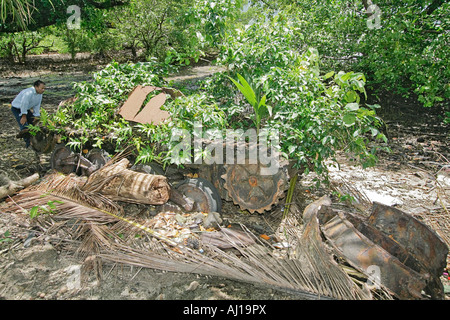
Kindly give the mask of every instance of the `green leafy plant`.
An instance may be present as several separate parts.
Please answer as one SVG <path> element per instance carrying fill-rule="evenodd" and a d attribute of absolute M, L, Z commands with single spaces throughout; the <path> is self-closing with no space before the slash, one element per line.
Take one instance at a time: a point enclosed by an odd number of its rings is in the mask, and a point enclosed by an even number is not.
<path fill-rule="evenodd" d="M 407 97 L 414 97 L 426 107 L 442 107 L 448 112 L 446 101 L 450 98 L 450 73 L 447 67 L 450 57 L 450 52 L 447 48 L 449 43 L 450 3 L 446 1 L 429 1 L 403 0 L 395 3 L 387 0 L 372 1 L 379 9 L 380 28 L 368 28 L 369 15 L 365 6 L 370 5 L 370 1 L 349 1 L 315 2 L 304 0 L 293 1 L 279 0 L 276 9 L 289 15 L 289 18 L 296 27 L 295 47 L 305 49 L 310 46 L 320 48 L 320 53 L 324 58 L 322 63 L 330 69 L 350 69 L 364 73 L 370 81 L 371 89 L 379 93 L 394 93 Z"/>
<path fill-rule="evenodd" d="M 62 134 L 62 139 L 75 150 L 87 147 L 103 148 L 110 147 L 112 152 L 121 151 L 131 143 L 139 152 L 145 144 L 149 146 L 151 142 L 143 142 L 143 139 L 139 139 L 140 131 L 117 114 L 118 109 L 126 99 L 131 91 L 138 85 L 146 85 L 163 86 L 165 83 L 161 76 L 167 73 L 167 68 L 153 60 L 145 63 L 130 63 L 120 64 L 115 61 L 93 75 L 93 81 L 75 83 L 74 87 L 77 92 L 73 103 L 69 103 L 58 109 L 57 113 L 41 118 L 41 123 L 51 130 Z"/>
<path fill-rule="evenodd" d="M 7 231 L 2 234 L 4 235 L 1 235 L 0 240 L 0 244 L 3 243 L 12 242 L 12 240 L 11 235 L 9 230 L 7 230 Z"/>
<path fill-rule="evenodd" d="M 62 204 L 64 202 L 57 200 L 49 200 L 46 205 L 35 206 L 33 207 L 29 210 L 29 215 L 31 219 L 35 218 L 42 214 L 51 214 L 55 212 L 56 208 L 55 202 L 56 203 Z"/>
<path fill-rule="evenodd" d="M 281 152 L 299 168 L 303 168 L 304 172 L 314 171 L 320 175 L 326 175 L 327 169 L 325 162 L 334 158 L 337 151 L 344 150 L 360 161 L 363 166 L 374 165 L 377 159 L 376 154 L 379 147 L 375 142 L 385 143 L 385 138 L 379 129 L 383 122 L 376 114 L 376 106 L 364 105 L 366 77 L 360 72 L 331 71 L 326 73 L 321 70 L 322 65 L 318 50 L 309 48 L 302 52 L 295 49 L 299 30 L 297 24 L 284 14 L 280 12 L 275 18 L 256 21 L 251 25 L 237 30 L 226 37 L 218 61 L 227 67 L 227 73 L 217 75 L 205 84 L 205 89 L 213 95 L 228 116 L 228 126 L 239 127 L 243 125 L 242 117 L 245 113 L 245 104 L 235 98 L 234 90 L 228 86 L 224 78 L 230 77 L 243 94 L 252 106 L 267 105 L 271 106 L 271 117 L 266 118 L 265 125 L 268 129 L 279 131 Z M 243 74 L 252 74 L 252 86 L 239 77 Z M 265 99 L 257 97 L 256 90 L 264 92 Z"/>
<path fill-rule="evenodd" d="M 355 197 L 349 194 L 341 194 L 340 192 L 334 191 L 332 192 L 333 196 L 335 196 L 338 200 L 340 202 L 346 202 L 351 204 L 352 203 L 356 201 Z"/>
<path fill-rule="evenodd" d="M 259 135 L 261 123 L 262 119 L 267 115 L 272 116 L 272 107 L 266 104 L 266 100 L 267 96 L 265 94 L 261 97 L 257 94 L 250 84 L 247 82 L 245 78 L 238 73 L 237 75 L 238 81 L 235 80 L 230 77 L 229 78 L 246 98 L 249 104 L 253 107 L 254 113 L 254 118 L 253 120 L 257 131 L 257 135 Z"/>

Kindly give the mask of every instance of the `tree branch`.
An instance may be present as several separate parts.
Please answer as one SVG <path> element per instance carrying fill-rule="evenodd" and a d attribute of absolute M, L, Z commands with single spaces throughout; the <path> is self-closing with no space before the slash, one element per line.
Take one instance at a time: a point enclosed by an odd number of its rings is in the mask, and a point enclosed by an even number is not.
<path fill-rule="evenodd" d="M 94 7 L 100 9 L 108 9 L 113 7 L 125 5 L 129 3 L 129 0 L 110 0 L 103 2 L 99 2 L 91 0 L 87 0 L 88 3 Z"/>
<path fill-rule="evenodd" d="M 446 0 L 434 0 L 427 8 L 427 12 L 426 10 L 427 15 L 430 15 L 442 5 L 445 1 Z"/>
<path fill-rule="evenodd" d="M 33 10 L 29 14 L 26 25 L 16 23 L 0 24 L 0 32 L 11 33 L 25 31 L 35 31 L 40 28 L 52 25 L 66 21 L 68 17 L 67 10 L 68 5 L 66 1 L 52 1 L 50 7 L 50 0 L 44 1 L 33 1 L 34 5 Z M 76 5 L 81 8 L 92 7 L 99 9 L 107 9 L 128 4 L 130 0 L 110 0 L 103 2 L 88 0 L 71 0 L 69 5 Z M 13 21 L 11 13 L 6 17 L 6 21 Z"/>

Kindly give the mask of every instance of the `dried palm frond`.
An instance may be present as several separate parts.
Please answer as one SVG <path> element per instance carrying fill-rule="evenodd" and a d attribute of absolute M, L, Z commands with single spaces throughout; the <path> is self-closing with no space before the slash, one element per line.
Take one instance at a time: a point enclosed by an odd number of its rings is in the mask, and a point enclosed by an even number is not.
<path fill-rule="evenodd" d="M 34 208 L 42 209 L 47 208 L 44 220 L 42 216 L 35 220 L 45 227 L 48 233 L 53 233 L 63 228 L 70 231 L 65 235 L 69 235 L 75 240 L 82 240 L 77 252 L 88 255 L 92 252 L 98 252 L 103 248 L 110 248 L 115 239 L 112 233 L 108 233 L 108 228 L 104 225 L 119 221 L 118 217 L 122 210 L 122 208 L 110 200 L 100 195 L 83 191 L 80 186 L 84 184 L 84 179 L 73 175 L 65 176 L 58 173 L 54 173 L 46 176 L 40 184 L 26 189 L 17 195 L 4 207 L 6 211 L 15 212 L 19 212 L 27 214 Z"/>
<path fill-rule="evenodd" d="M 83 240 L 76 251 L 76 253 L 83 257 L 86 257 L 91 255 L 95 255 L 105 250 L 112 249 L 115 247 L 116 243 L 122 241 L 119 236 L 112 232 L 108 226 L 92 223 L 81 223 L 77 231 L 77 235 Z"/>
<path fill-rule="evenodd" d="M 201 242 L 201 251 L 181 245 L 159 234 L 144 224 L 122 217 L 120 208 L 115 203 L 95 193 L 90 193 L 80 187 L 85 182 L 76 177 L 55 175 L 31 190 L 27 190 L 16 196 L 12 205 L 18 210 L 28 210 L 35 205 L 43 205 L 50 200 L 61 200 L 56 205 L 56 213 L 50 217 L 57 220 L 73 221 L 74 235 L 83 240 L 77 252 L 85 256 L 93 254 L 107 261 L 169 271 L 193 273 L 216 276 L 241 281 L 292 293 L 303 299 L 360 299 L 371 298 L 368 294 L 357 286 L 336 264 L 323 246 L 319 234 L 314 225 L 304 233 L 292 219 L 294 215 L 289 215 L 284 225 L 286 235 L 294 245 L 283 254 L 242 226 L 247 238 L 255 240 L 243 243 L 239 233 L 225 232 L 223 241 L 227 241 L 234 250 L 225 251 L 214 245 Z M 150 237 L 160 240 L 155 242 L 123 241 L 116 231 L 125 225 L 145 231 Z"/>
<path fill-rule="evenodd" d="M 304 299 L 366 299 L 371 296 L 355 285 L 350 279 L 336 264 L 332 262 L 330 257 L 312 237 L 307 239 L 303 237 L 298 246 L 282 259 L 276 253 L 274 248 L 260 240 L 245 228 L 248 237 L 253 237 L 255 244 L 248 246 L 242 246 L 242 241 L 231 233 L 227 233 L 227 239 L 230 245 L 239 251 L 239 256 L 231 251 L 224 251 L 213 245 L 203 244 L 203 253 L 185 247 L 183 251 L 161 250 L 151 250 L 142 247 L 118 246 L 111 251 L 100 254 L 101 258 L 108 261 L 168 271 L 194 273 L 216 276 L 241 281 L 292 293 Z"/>
<path fill-rule="evenodd" d="M 69 202 L 81 204 L 86 207 L 89 207 L 95 211 L 105 210 L 106 212 L 118 213 L 122 212 L 122 208 L 119 205 L 103 195 L 97 193 L 84 190 L 83 187 L 87 180 L 83 177 L 79 177 L 73 174 L 66 176 L 59 173 L 52 173 L 44 178 L 42 182 L 37 185 L 24 190 L 24 191 L 15 197 L 19 199 L 24 198 L 26 199 L 29 191 L 41 192 L 42 197 L 49 195 L 55 197 L 59 197 L 68 200 Z"/>

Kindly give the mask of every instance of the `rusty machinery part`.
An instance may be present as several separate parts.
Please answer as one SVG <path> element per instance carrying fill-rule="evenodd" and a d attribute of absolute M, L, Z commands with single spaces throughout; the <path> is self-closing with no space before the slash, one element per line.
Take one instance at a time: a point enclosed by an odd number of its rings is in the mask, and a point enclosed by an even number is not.
<path fill-rule="evenodd" d="M 51 153 L 54 148 L 60 138 L 60 136 L 48 131 L 48 129 L 41 127 L 39 131 L 34 134 L 31 134 L 29 128 L 25 128 L 18 133 L 16 137 L 19 138 L 29 138 L 30 140 L 32 149 L 36 152 L 41 153 Z"/>
<path fill-rule="evenodd" d="M 323 233 L 340 255 L 344 256 L 349 264 L 365 274 L 374 274 L 372 283 L 376 285 L 382 285 L 399 298 L 402 299 L 420 299 L 422 290 L 426 287 L 428 279 L 423 275 L 413 270 L 404 264 L 396 257 L 379 245 L 374 242 L 364 234 L 357 230 L 353 224 L 345 218 L 344 214 L 340 213 L 322 227 Z"/>
<path fill-rule="evenodd" d="M 159 164 L 153 163 L 146 164 L 138 163 L 140 164 L 136 164 L 131 167 L 131 170 L 138 172 L 146 173 L 148 174 L 165 175 L 165 173 L 161 166 Z"/>
<path fill-rule="evenodd" d="M 75 172 L 76 168 L 74 161 L 78 156 L 68 147 L 64 144 L 59 144 L 55 146 L 50 159 L 51 168 L 64 174 L 69 174 Z"/>
<path fill-rule="evenodd" d="M 371 214 L 367 222 L 369 225 L 382 231 L 390 237 L 393 238 L 410 253 L 433 274 L 439 277 L 446 264 L 446 260 L 449 250 L 446 244 L 436 232 L 428 226 L 410 215 L 400 210 L 380 203 L 374 202 Z"/>
<path fill-rule="evenodd" d="M 42 153 L 51 153 L 54 148 L 56 144 L 58 139 L 56 135 L 52 133 L 37 132 L 35 136 L 31 135 L 30 140 L 32 148 L 37 152 Z"/>
<path fill-rule="evenodd" d="M 268 174 L 263 170 L 269 168 L 261 163 L 253 164 L 240 164 L 224 165 L 225 173 L 221 177 L 224 181 L 223 186 L 228 192 L 228 194 L 236 205 L 239 205 L 242 210 L 247 210 L 251 213 L 257 212 L 262 214 L 266 210 L 270 210 L 272 206 L 277 204 L 279 200 L 283 198 L 288 187 L 288 178 L 287 165 L 283 162 L 278 162 L 278 167 L 273 174 Z"/>
<path fill-rule="evenodd" d="M 221 212 L 222 205 L 220 195 L 216 188 L 208 181 L 202 178 L 197 178 L 195 179 L 187 179 L 178 183 L 175 187 L 180 193 L 194 201 L 194 206 L 192 211 L 207 212 Z"/>
<path fill-rule="evenodd" d="M 401 299 L 423 299 L 422 291 L 433 299 L 443 299 L 443 287 L 439 278 L 445 265 L 448 250 L 444 242 L 438 237 L 436 233 L 414 217 L 394 208 L 374 202 L 371 216 L 363 218 L 347 212 L 340 211 L 328 216 L 322 215 L 320 219 L 322 224 L 322 231 L 328 240 L 353 267 L 370 276 L 374 266 L 379 269 L 378 276 L 378 282 Z"/>
<path fill-rule="evenodd" d="M 111 158 L 109 154 L 104 150 L 96 148 L 94 148 L 87 153 L 85 157 L 92 165 L 87 168 L 82 167 L 82 175 L 84 175 L 88 176 L 105 165 Z"/>
<path fill-rule="evenodd" d="M 446 244 L 438 234 L 428 226 L 411 215 L 396 208 L 379 203 L 374 202 L 371 215 L 367 220 L 368 225 L 379 230 L 390 238 L 395 239 L 396 243 L 416 259 L 419 267 L 411 266 L 412 269 L 421 273 L 429 276 L 425 291 L 434 299 L 444 299 L 442 282 L 439 279 L 446 265 L 446 261 L 449 250 Z"/>

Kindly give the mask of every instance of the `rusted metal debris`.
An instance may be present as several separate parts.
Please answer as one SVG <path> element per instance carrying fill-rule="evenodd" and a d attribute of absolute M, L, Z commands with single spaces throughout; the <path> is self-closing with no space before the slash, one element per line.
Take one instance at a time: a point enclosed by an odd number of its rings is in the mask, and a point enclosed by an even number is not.
<path fill-rule="evenodd" d="M 200 177 L 210 181 L 217 190 L 223 200 L 230 201 L 239 206 L 241 210 L 248 210 L 251 214 L 256 212 L 261 214 L 268 211 L 284 197 L 289 184 L 288 162 L 282 159 L 279 155 L 275 154 L 271 160 L 270 164 L 264 164 L 259 157 L 253 158 L 250 155 L 261 151 L 260 145 L 237 142 L 228 142 L 217 146 L 217 148 L 224 148 L 222 154 L 223 158 L 221 163 L 215 163 L 208 165 L 202 165 L 198 167 Z M 271 165 L 276 168 L 272 174 L 264 174 L 264 170 L 267 170 Z M 234 158 L 230 160 L 227 153 L 230 149 L 233 150 Z M 205 141 L 206 146 L 211 142 Z M 195 167 L 195 165 L 189 165 L 189 167 Z"/>
<path fill-rule="evenodd" d="M 103 150 L 97 149 L 93 149 L 84 155 L 73 152 L 69 147 L 64 144 L 57 144 L 53 151 L 50 160 L 51 168 L 64 174 L 76 173 L 77 169 L 81 169 L 81 173 L 86 176 L 90 176 L 94 172 L 104 166 L 110 159 L 109 155 Z"/>
<path fill-rule="evenodd" d="M 367 276 L 373 285 L 381 286 L 400 299 L 443 299 L 444 295 L 442 283 L 439 278 L 446 264 L 446 259 L 448 252 L 447 246 L 434 231 L 411 215 L 395 208 L 374 202 L 371 214 L 368 218 L 343 211 L 337 211 L 331 208 L 329 198 L 325 197 L 318 200 L 307 215 L 307 220 L 316 217 L 320 220 L 320 229 L 325 237 L 338 254 L 343 258 L 353 267 Z"/>
<path fill-rule="evenodd" d="M 398 259 L 355 228 L 353 225 L 341 212 L 321 228 L 326 237 L 337 251 L 344 256 L 351 265 L 360 271 L 370 276 L 369 271 L 371 267 L 375 270 L 374 266 L 379 268 L 380 283 L 402 299 L 413 298 L 418 300 L 421 296 L 421 291 L 426 285 L 426 278 L 420 274 L 407 267 Z"/>
<path fill-rule="evenodd" d="M 440 277 L 442 270 L 446 267 L 445 260 L 448 253 L 448 249 L 446 244 L 441 239 L 431 228 L 410 215 L 395 208 L 378 203 L 374 203 L 372 214 L 367 221 L 368 224 L 380 230 L 394 239 L 417 259 L 428 270 L 433 274 L 439 274 Z"/>
<path fill-rule="evenodd" d="M 226 165 L 225 168 L 226 173 L 220 177 L 224 180 L 223 187 L 227 190 L 229 195 L 233 200 L 235 204 L 239 205 L 242 210 L 247 210 L 252 213 L 257 212 L 262 214 L 266 210 L 270 210 L 273 205 L 278 203 L 279 200 L 284 197 L 284 193 L 288 185 L 288 180 L 285 171 L 281 169 L 275 174 L 271 175 L 262 175 L 259 173 L 261 165 L 260 163 L 257 164 L 240 164 Z"/>
<path fill-rule="evenodd" d="M 198 179 L 187 179 L 179 183 L 173 191 L 181 193 L 185 197 L 193 201 L 193 206 L 191 210 L 195 211 L 204 212 L 221 212 L 221 201 L 220 196 L 214 186 L 208 181 L 199 177 Z M 175 198 L 170 200 L 176 200 Z"/>

